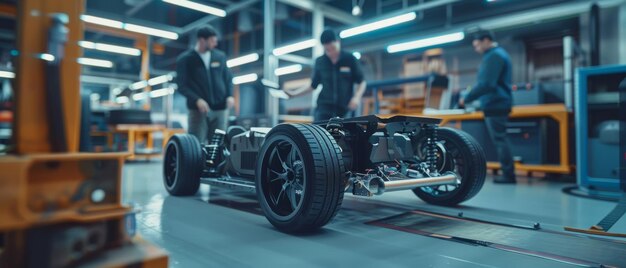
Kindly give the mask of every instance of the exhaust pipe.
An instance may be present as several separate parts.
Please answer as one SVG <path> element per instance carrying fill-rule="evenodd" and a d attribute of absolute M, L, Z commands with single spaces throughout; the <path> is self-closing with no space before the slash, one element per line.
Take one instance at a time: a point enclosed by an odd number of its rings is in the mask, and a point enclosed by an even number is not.
<path fill-rule="evenodd" d="M 378 177 L 370 181 L 369 186 L 369 190 L 376 195 L 380 195 L 386 192 L 405 190 L 414 189 L 420 187 L 437 185 L 452 184 L 458 184 L 459 180 L 458 176 L 452 172 L 447 172 L 440 176 L 410 179 L 390 181 L 385 181 Z"/>

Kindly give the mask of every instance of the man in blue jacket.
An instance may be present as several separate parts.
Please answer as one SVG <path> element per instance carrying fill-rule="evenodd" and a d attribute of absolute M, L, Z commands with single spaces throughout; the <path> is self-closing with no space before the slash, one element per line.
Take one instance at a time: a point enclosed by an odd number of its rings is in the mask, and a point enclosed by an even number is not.
<path fill-rule="evenodd" d="M 484 113 L 486 126 L 496 149 L 501 166 L 503 176 L 494 179 L 495 183 L 516 183 L 513 158 L 511 153 L 509 141 L 506 135 L 506 124 L 512 107 L 511 78 L 512 69 L 510 58 L 507 52 L 502 48 L 498 46 L 491 31 L 480 30 L 474 34 L 473 46 L 475 51 L 483 55 L 482 61 L 479 68 L 477 85 L 473 86 L 467 95 L 459 101 L 460 107 L 479 99 Z"/>

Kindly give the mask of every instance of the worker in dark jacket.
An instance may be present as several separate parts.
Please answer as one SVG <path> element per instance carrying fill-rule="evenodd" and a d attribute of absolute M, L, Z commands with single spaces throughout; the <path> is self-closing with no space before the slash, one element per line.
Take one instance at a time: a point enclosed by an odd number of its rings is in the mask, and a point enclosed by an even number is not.
<path fill-rule="evenodd" d="M 217 44 L 217 33 L 212 27 L 206 26 L 197 31 L 197 39 L 195 49 L 186 51 L 177 59 L 177 77 L 178 91 L 187 98 L 187 108 L 189 109 L 188 126 L 189 133 L 197 137 L 201 143 L 209 142 L 216 129 L 226 130 L 227 125 L 228 109 L 234 105 L 234 99 L 232 95 L 232 76 L 226 64 L 226 55 L 216 48 Z"/>
<path fill-rule="evenodd" d="M 484 113 L 487 128 L 497 152 L 503 176 L 495 179 L 494 182 L 499 183 L 516 183 L 513 157 L 510 148 L 509 140 L 506 135 L 506 124 L 512 107 L 511 78 L 512 69 L 509 55 L 504 49 L 498 46 L 494 39 L 493 32 L 482 30 L 474 34 L 473 46 L 475 51 L 483 55 L 482 61 L 478 73 L 478 81 L 476 85 L 472 87 L 465 97 L 460 99 L 459 104 L 463 106 L 476 100 L 480 100 L 481 106 Z"/>
<path fill-rule="evenodd" d="M 320 40 L 324 48 L 324 54 L 316 59 L 313 71 L 311 85 L 300 89 L 294 92 L 285 92 L 291 96 L 299 96 L 310 92 L 314 90 L 321 84 L 322 88 L 317 100 L 317 106 L 314 115 L 314 121 L 327 120 L 334 117 L 349 117 L 352 112 L 358 108 L 366 88 L 366 84 L 360 64 L 353 54 L 342 50 L 336 33 L 332 30 L 325 30 L 322 34 Z M 355 91 L 354 87 L 355 83 L 357 87 Z"/>

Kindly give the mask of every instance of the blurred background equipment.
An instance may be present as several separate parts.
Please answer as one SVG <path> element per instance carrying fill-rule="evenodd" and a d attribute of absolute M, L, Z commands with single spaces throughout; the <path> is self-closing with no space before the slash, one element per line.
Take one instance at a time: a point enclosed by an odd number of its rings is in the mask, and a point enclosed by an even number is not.
<path fill-rule="evenodd" d="M 105 154 L 79 153 L 79 138 L 85 136 L 82 128 L 88 127 L 80 122 L 81 114 L 80 78 L 81 70 L 78 62 L 74 60 L 81 54 L 77 42 L 83 35 L 83 24 L 78 19 L 84 8 L 84 2 L 79 0 L 58 2 L 53 5 L 40 0 L 25 0 L 19 2 L 15 11 L 17 16 L 16 47 L 20 53 L 16 60 L 15 102 L 10 105 L 15 116 L 8 116 L 14 124 L 10 125 L 14 143 L 8 154 L 0 156 L 0 187 L 4 192 L 0 197 L 0 266 L 4 267 L 137 266 L 166 267 L 168 258 L 165 252 L 146 242 L 136 235 L 135 208 L 121 204 L 121 178 L 125 153 L 111 153 Z M 33 56 L 47 49 L 49 61 Z"/>

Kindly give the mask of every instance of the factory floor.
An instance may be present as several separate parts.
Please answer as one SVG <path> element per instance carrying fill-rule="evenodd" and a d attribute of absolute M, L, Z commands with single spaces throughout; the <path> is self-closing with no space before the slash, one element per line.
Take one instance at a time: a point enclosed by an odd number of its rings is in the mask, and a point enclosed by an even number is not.
<path fill-rule="evenodd" d="M 406 267 L 565 267 L 572 266 L 561 262 L 484 247 L 479 247 L 422 236 L 366 224 L 371 221 L 418 209 L 450 214 L 461 212 L 467 217 L 526 225 L 539 221 L 544 229 L 561 231 L 563 226 L 589 227 L 594 224 L 613 208 L 614 203 L 571 196 L 562 193 L 561 189 L 569 184 L 542 180 L 521 178 L 517 185 L 494 185 L 489 177 L 481 192 L 471 200 L 456 208 L 445 208 L 428 205 L 421 201 L 410 191 L 394 192 L 373 198 L 358 198 L 347 194 L 341 210 L 333 221 L 320 231 L 312 234 L 296 236 L 282 233 L 273 228 L 259 212 L 254 196 L 202 185 L 198 194 L 190 197 L 170 197 L 162 185 L 161 166 L 160 161 L 126 163 L 123 175 L 123 200 L 140 208 L 137 227 L 139 235 L 168 251 L 170 258 L 170 267 Z M 626 219 L 622 219 L 611 231 L 626 233 Z"/>

